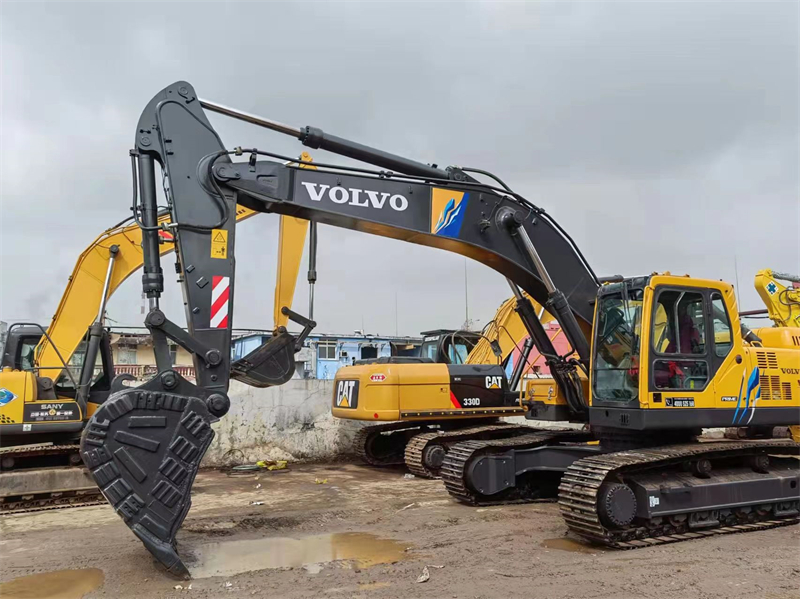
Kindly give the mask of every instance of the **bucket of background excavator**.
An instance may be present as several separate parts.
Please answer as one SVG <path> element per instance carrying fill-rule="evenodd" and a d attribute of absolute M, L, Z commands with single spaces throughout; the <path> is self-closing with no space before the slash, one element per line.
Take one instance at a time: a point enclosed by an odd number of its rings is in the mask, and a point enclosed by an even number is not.
<path fill-rule="evenodd" d="M 295 337 L 288 332 L 282 331 L 242 358 L 233 362 L 231 366 L 231 377 L 252 386 L 262 388 L 280 385 L 291 379 L 295 371 Z"/>
<path fill-rule="evenodd" d="M 172 574 L 188 578 L 189 572 L 176 551 L 175 536 L 191 506 L 191 489 L 201 461 L 215 434 L 209 425 L 218 419 L 209 411 L 206 399 L 210 394 L 172 372 L 174 384 L 167 391 L 161 381 L 162 373 L 138 387 L 125 389 L 112 394 L 97 410 L 87 424 L 81 439 L 81 456 L 96 483 L 109 503 L 155 558 Z"/>

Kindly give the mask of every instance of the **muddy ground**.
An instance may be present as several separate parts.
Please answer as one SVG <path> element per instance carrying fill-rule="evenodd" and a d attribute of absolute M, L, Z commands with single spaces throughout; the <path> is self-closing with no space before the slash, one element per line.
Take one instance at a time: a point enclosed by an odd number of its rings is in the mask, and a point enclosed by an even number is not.
<path fill-rule="evenodd" d="M 100 569 L 72 575 L 61 573 L 21 581 L 16 590 L 59 591 L 59 597 L 79 597 L 91 586 L 86 598 L 214 598 L 223 597 L 408 598 L 419 597 L 490 598 L 656 597 L 662 599 L 700 597 L 800 598 L 800 525 L 628 551 L 601 550 L 566 539 L 556 504 L 544 503 L 475 509 L 451 502 L 440 481 L 404 478 L 402 470 L 374 470 L 350 464 L 292 466 L 288 471 L 233 477 L 217 471 L 202 472 L 195 485 L 193 506 L 178 537 L 180 551 L 197 576 L 191 581 L 174 580 L 162 572 L 109 506 L 68 509 L 0 518 L 0 580 L 71 569 Z M 428 582 L 416 583 L 427 564 Z M 0 593 L 6 599 L 10 587 L 4 585 Z"/>

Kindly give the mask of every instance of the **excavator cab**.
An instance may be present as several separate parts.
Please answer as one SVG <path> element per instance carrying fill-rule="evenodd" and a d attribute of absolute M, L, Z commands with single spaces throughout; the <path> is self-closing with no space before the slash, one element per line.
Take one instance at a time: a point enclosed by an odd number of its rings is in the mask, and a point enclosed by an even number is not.
<path fill-rule="evenodd" d="M 796 359 L 792 345 L 778 336 L 759 338 L 740 328 L 738 311 L 732 286 L 724 282 L 674 276 L 666 273 L 603 285 L 598 294 L 593 348 L 590 423 L 594 426 L 627 431 L 654 431 L 653 439 L 681 429 L 686 436 L 703 428 L 743 425 L 784 426 L 796 421 L 796 379 L 790 366 Z M 687 418 L 694 426 L 686 426 Z"/>
<path fill-rule="evenodd" d="M 429 359 L 434 362 L 448 364 L 465 364 L 470 353 L 481 338 L 481 334 L 470 331 L 461 330 L 437 329 L 422 332 L 423 340 L 421 348 L 421 357 Z"/>

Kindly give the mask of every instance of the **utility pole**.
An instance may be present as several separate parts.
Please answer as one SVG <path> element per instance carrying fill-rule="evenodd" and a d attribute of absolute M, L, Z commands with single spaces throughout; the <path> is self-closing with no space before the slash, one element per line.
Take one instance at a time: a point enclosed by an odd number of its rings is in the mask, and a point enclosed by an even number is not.
<path fill-rule="evenodd" d="M 469 319 L 468 296 L 468 290 L 467 267 L 467 260 L 468 259 L 464 258 L 464 275 L 465 297 L 465 328 L 469 326 Z"/>
<path fill-rule="evenodd" d="M 396 290 L 395 295 L 395 337 L 399 336 L 398 331 L 398 294 Z"/>

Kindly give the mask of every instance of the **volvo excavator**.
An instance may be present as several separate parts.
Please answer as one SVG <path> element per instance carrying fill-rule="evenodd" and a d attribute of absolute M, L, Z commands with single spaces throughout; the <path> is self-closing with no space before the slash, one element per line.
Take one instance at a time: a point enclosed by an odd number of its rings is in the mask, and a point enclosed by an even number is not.
<path fill-rule="evenodd" d="M 3 352 L 0 380 L 0 465 L 3 471 L 48 468 L 48 475 L 35 478 L 8 473 L 0 475 L 0 509 L 4 513 L 91 504 L 98 500 L 99 492 L 95 484 L 75 468 L 64 469 L 59 466 L 80 466 L 79 436 L 89 418 L 108 397 L 134 378 L 129 374 L 116 376 L 108 332 L 104 325 L 107 302 L 120 285 L 143 265 L 142 231 L 136 217 L 131 217 L 100 234 L 79 256 L 49 327 L 45 329 L 36 323 L 16 323 L 10 326 Z M 308 222 L 286 216 L 279 222 L 278 265 L 274 321 L 276 327 L 286 326 L 288 317 L 279 309 L 292 303 Z M 158 215 L 159 254 L 166 255 L 175 250 L 169 212 Z M 236 206 L 236 222 L 243 221 L 258 213 L 243 206 Z M 311 157 L 305 152 L 300 156 L 304 168 L 313 168 Z"/>
<path fill-rule="evenodd" d="M 308 127 L 293 127 L 199 98 L 189 82 L 177 82 L 158 92 L 143 110 L 134 137 L 144 248 L 143 289 L 154 305 L 144 320 L 153 337 L 158 374 L 137 388 L 117 390 L 95 411 L 81 437 L 81 455 L 109 503 L 149 551 L 172 573 L 189 576 L 174 539 L 191 506 L 191 490 L 200 462 L 213 437 L 211 424 L 229 411 L 228 385 L 231 377 L 261 387 L 284 384 L 294 372 L 294 353 L 314 322 L 291 312 L 304 329 L 297 337 L 282 329 L 243 360 L 231 363 L 230 350 L 235 278 L 235 206 L 281 214 L 459 253 L 487 265 L 509 279 L 519 317 L 552 373 L 549 393 L 524 396 L 522 403 L 529 418 L 589 422 L 591 431 L 532 431 L 515 437 L 464 441 L 449 448 L 441 472 L 449 492 L 468 504 L 557 495 L 567 527 L 582 538 L 613 547 L 630 548 L 797 523 L 800 504 L 799 444 L 790 440 L 696 442 L 701 427 L 797 424 L 800 395 L 797 367 L 800 351 L 791 341 L 792 329 L 742 330 L 731 284 L 668 274 L 598 278 L 574 242 L 554 218 L 493 175 L 465 167 L 443 168 L 410 160 Z M 286 157 L 263 149 L 225 146 L 207 118 L 207 109 L 297 138 L 301 143 L 364 163 L 360 166 L 318 163 L 316 172 L 284 164 Z M 176 270 L 184 292 L 188 331 L 178 326 L 158 307 L 165 281 L 158 244 L 157 163 L 163 175 L 176 245 Z M 524 291 L 557 319 L 571 347 L 564 356 L 557 353 Z M 189 382 L 171 368 L 168 341 L 193 353 L 197 381 Z M 338 380 L 353 409 L 358 407 L 361 378 Z M 480 374 L 481 388 L 508 388 L 503 372 Z"/>

